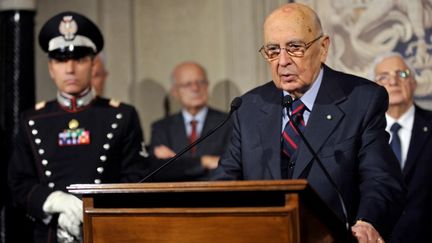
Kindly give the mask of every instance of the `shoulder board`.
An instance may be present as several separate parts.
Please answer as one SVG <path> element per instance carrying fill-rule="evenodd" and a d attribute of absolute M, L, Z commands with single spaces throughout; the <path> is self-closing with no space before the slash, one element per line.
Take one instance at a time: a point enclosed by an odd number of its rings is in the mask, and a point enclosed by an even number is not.
<path fill-rule="evenodd" d="M 40 101 L 42 102 L 38 102 L 35 106 L 35 110 L 39 110 L 45 107 L 46 103 L 46 101 Z"/>
<path fill-rule="evenodd" d="M 119 107 L 121 102 L 119 101 L 114 99 L 110 99 L 109 104 L 110 105 L 113 107 L 117 107 L 115 108 Z"/>

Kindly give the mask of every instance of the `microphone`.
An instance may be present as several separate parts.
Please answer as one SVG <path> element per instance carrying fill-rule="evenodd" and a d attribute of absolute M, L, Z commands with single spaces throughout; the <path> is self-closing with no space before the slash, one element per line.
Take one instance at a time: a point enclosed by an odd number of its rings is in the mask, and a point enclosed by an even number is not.
<path fill-rule="evenodd" d="M 178 153 L 153 171 L 137 183 L 141 183 L 146 181 L 165 167 L 172 163 L 195 146 L 205 139 L 211 135 L 226 123 L 230 118 L 234 111 L 235 111 L 240 107 L 242 103 L 242 99 L 239 97 L 235 97 L 231 103 L 231 105 L 229 113 L 227 117 L 215 127 L 205 135 L 200 137 L 192 143 L 187 146 L 184 148 Z"/>
<path fill-rule="evenodd" d="M 349 224 L 348 215 L 346 209 L 345 203 L 341 194 L 336 184 L 325 167 L 315 151 L 314 150 L 297 125 L 297 121 L 293 120 L 290 113 L 290 110 L 292 110 L 292 106 L 293 100 L 291 96 L 289 95 L 285 95 L 282 100 L 282 106 L 287 109 L 287 114 L 289 118 L 289 119 L 293 121 L 292 123 L 296 131 L 299 135 L 311 154 L 313 155 L 312 162 L 316 161 L 328 180 L 331 184 L 333 188 L 336 192 L 341 206 L 344 217 L 345 222 L 345 226 L 348 234 L 350 233 L 349 228 Z"/>

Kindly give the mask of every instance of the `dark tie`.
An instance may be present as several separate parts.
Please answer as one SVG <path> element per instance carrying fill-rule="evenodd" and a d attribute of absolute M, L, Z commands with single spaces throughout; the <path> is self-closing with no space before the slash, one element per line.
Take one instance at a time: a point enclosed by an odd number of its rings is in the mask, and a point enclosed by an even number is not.
<path fill-rule="evenodd" d="M 303 113 L 306 108 L 300 99 L 298 99 L 293 102 L 292 107 L 291 118 L 286 125 L 282 134 L 282 140 L 281 144 L 282 150 L 281 160 L 282 164 L 282 178 L 292 178 L 295 163 L 297 156 L 297 150 L 301 142 L 301 138 L 294 126 L 293 123 L 294 122 L 303 134 L 305 128 L 305 124 L 303 118 Z"/>
<path fill-rule="evenodd" d="M 189 144 L 193 143 L 197 138 L 197 123 L 199 123 L 195 120 L 191 120 L 193 121 L 190 121 L 191 129 L 191 133 L 189 137 Z M 191 150 L 192 155 L 195 155 L 196 151 L 196 146 L 194 146 Z"/>
<path fill-rule="evenodd" d="M 391 127 L 390 130 L 392 134 L 392 139 L 390 143 L 391 147 L 392 147 L 393 151 L 398 159 L 401 164 L 402 159 L 401 158 L 401 143 L 400 138 L 398 134 L 398 132 L 401 127 L 396 121 Z"/>

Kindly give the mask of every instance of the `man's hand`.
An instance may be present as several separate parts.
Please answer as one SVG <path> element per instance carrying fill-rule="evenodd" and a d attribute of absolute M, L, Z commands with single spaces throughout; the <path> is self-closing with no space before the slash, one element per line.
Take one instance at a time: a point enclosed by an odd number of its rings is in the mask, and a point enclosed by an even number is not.
<path fill-rule="evenodd" d="M 154 148 L 154 155 L 159 159 L 168 159 L 173 157 L 177 154 L 168 147 L 164 145 L 159 145 Z"/>
<path fill-rule="evenodd" d="M 370 223 L 360 220 L 358 220 L 355 225 L 351 227 L 352 233 L 359 243 L 384 243 L 384 241 L 374 227 Z"/>
<path fill-rule="evenodd" d="M 216 169 L 218 167 L 218 163 L 220 158 L 219 156 L 205 155 L 201 157 L 201 164 L 205 169 L 209 170 Z"/>

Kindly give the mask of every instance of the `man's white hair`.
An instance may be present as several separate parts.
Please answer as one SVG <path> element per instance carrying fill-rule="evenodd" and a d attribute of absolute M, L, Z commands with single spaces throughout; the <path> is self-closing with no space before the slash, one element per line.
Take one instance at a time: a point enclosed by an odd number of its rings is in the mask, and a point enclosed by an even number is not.
<path fill-rule="evenodd" d="M 386 59 L 392 57 L 399 57 L 407 66 L 410 71 L 411 76 L 414 78 L 415 76 L 415 71 L 409 63 L 405 61 L 405 59 L 400 53 L 391 51 L 392 52 L 387 52 L 377 55 L 373 61 L 372 66 L 371 68 L 368 76 L 370 80 L 375 81 L 376 74 L 375 73 L 375 69 L 378 64 L 382 62 Z"/>

